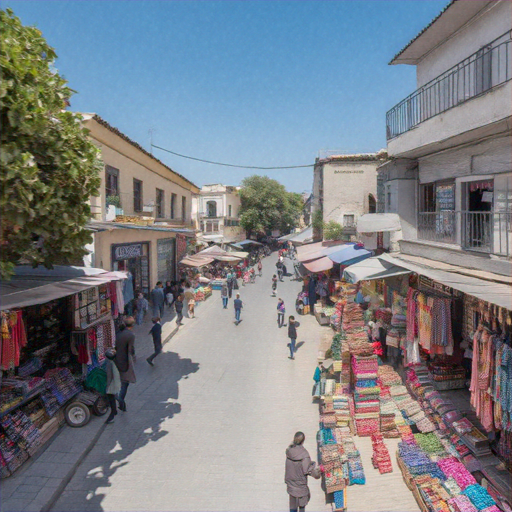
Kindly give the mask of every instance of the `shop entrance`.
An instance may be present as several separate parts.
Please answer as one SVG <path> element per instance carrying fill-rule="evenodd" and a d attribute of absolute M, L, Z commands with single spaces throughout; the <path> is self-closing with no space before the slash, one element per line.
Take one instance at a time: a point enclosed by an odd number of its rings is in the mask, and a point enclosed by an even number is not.
<path fill-rule="evenodd" d="M 143 242 L 134 244 L 122 244 L 112 245 L 112 266 L 113 270 L 127 271 L 131 273 L 134 293 L 139 291 L 147 296 L 150 290 L 149 275 L 149 242 Z"/>
<path fill-rule="evenodd" d="M 466 183 L 466 210 L 463 214 L 463 242 L 464 248 L 489 252 L 492 247 L 492 212 L 494 189 L 493 184 L 493 180 L 484 180 Z"/>

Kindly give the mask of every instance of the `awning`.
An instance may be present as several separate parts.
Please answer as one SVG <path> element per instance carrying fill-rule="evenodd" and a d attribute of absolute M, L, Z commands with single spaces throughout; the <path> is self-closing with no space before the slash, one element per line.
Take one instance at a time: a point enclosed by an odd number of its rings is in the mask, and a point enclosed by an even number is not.
<path fill-rule="evenodd" d="M 348 244 L 342 243 L 337 245 L 327 246 L 322 245 L 318 249 L 308 252 L 301 256 L 299 254 L 297 257 L 298 260 L 302 262 L 309 261 L 333 254 L 338 252 Z M 314 243 L 310 245 L 315 245 Z"/>
<path fill-rule="evenodd" d="M 287 241 L 291 239 L 297 233 L 289 233 L 289 234 L 282 236 L 278 238 L 277 239 L 277 240 L 282 242 L 283 241 Z"/>
<path fill-rule="evenodd" d="M 219 256 L 215 256 L 215 260 L 225 262 L 239 262 L 242 258 L 235 255 L 229 254 L 225 254 L 227 255 Z"/>
<path fill-rule="evenodd" d="M 311 272 L 315 273 L 320 272 L 326 271 L 332 269 L 334 264 L 333 264 L 332 260 L 327 257 L 323 257 L 310 262 L 304 263 L 305 268 Z"/>
<path fill-rule="evenodd" d="M 397 255 L 381 254 L 379 258 L 395 265 L 400 266 L 457 290 L 477 298 L 508 310 L 512 310 L 512 286 L 465 275 L 452 271 L 441 270 L 434 267 L 408 261 L 402 259 Z M 430 260 L 435 266 L 435 260 Z"/>
<path fill-rule="evenodd" d="M 223 255 L 227 254 L 227 251 L 219 247 L 214 245 L 207 248 L 201 251 L 194 255 L 192 256 L 207 257 L 213 257 L 217 255 Z"/>
<path fill-rule="evenodd" d="M 14 276 L 9 281 L 0 281 L 0 310 L 19 308 L 41 304 L 72 295 L 87 289 L 120 279 L 126 279 L 126 272 L 108 272 L 102 269 L 56 265 L 52 270 L 41 267 L 34 269 L 29 266 L 16 267 Z"/>
<path fill-rule="evenodd" d="M 224 255 L 227 256 L 234 256 L 238 258 L 243 259 L 247 258 L 249 255 L 249 253 L 242 251 L 229 251 Z"/>
<path fill-rule="evenodd" d="M 312 243 L 303 245 L 297 248 L 297 258 L 300 262 L 300 259 L 306 256 L 307 254 L 312 253 L 318 250 L 323 247 L 325 247 L 322 242 L 315 242 L 317 243 Z"/>
<path fill-rule="evenodd" d="M 401 230 L 401 225 L 399 215 L 392 213 L 377 213 L 375 214 L 365 214 L 358 218 L 357 223 L 357 232 L 361 233 L 388 232 Z"/>
<path fill-rule="evenodd" d="M 247 245 L 252 245 L 263 246 L 263 244 L 259 242 L 252 240 L 247 239 L 232 245 L 238 245 L 242 246 Z"/>
<path fill-rule="evenodd" d="M 365 249 L 362 246 L 350 244 L 346 244 L 337 251 L 330 254 L 327 256 L 335 263 L 345 265 L 350 265 L 371 257 L 374 253 Z"/>
<path fill-rule="evenodd" d="M 294 244 L 303 244 L 313 239 L 313 229 L 311 226 L 306 228 L 302 231 L 300 233 L 296 234 L 290 238 L 288 240 Z"/>
<path fill-rule="evenodd" d="M 384 279 L 388 277 L 406 274 L 412 272 L 403 267 L 397 266 L 385 260 L 382 260 L 378 257 L 372 257 L 351 265 L 344 270 L 343 278 L 349 282 L 354 284 L 360 281 L 380 279 Z"/>
<path fill-rule="evenodd" d="M 194 255 L 195 256 L 185 257 L 178 263 L 188 266 L 197 267 L 201 267 L 205 265 L 211 264 L 214 260 L 214 258 L 202 257 L 204 258 L 199 258 Z"/>

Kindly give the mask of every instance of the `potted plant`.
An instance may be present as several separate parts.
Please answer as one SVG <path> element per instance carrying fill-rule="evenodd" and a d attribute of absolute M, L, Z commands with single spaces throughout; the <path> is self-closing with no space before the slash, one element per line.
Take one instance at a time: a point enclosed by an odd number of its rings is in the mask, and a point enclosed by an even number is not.
<path fill-rule="evenodd" d="M 121 207 L 121 201 L 119 196 L 117 195 L 110 195 L 106 197 L 106 203 L 107 209 L 110 205 L 115 206 L 115 211 L 116 215 L 123 215 L 124 213 L 122 208 Z"/>

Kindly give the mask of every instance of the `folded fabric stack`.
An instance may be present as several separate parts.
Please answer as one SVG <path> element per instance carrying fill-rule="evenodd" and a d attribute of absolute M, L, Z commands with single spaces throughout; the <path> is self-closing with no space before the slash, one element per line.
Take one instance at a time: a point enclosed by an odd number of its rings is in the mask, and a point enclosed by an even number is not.
<path fill-rule="evenodd" d="M 472 474 L 467 470 L 463 464 L 456 459 L 452 457 L 448 458 L 442 459 L 437 462 L 437 463 L 440 468 L 447 477 L 452 477 L 456 482 L 459 487 L 462 491 L 468 487 L 476 484 L 476 481 Z"/>
<path fill-rule="evenodd" d="M 352 368 L 355 385 L 354 397 L 355 409 L 355 420 L 358 436 L 369 436 L 380 431 L 380 405 L 379 401 L 380 395 L 380 388 L 377 384 L 378 361 L 376 356 L 365 357 L 353 355 L 352 360 Z"/>
<path fill-rule="evenodd" d="M 407 319 L 406 315 L 397 313 L 392 316 L 391 323 L 392 327 L 399 329 L 405 330 L 407 325 Z"/>
<path fill-rule="evenodd" d="M 385 324 L 390 325 L 393 314 L 391 309 L 389 308 L 379 308 L 375 311 L 374 315 L 376 319 L 377 320 L 381 320 L 383 324 Z"/>
<path fill-rule="evenodd" d="M 379 470 L 380 474 L 389 473 L 393 471 L 393 470 L 389 452 L 387 448 L 384 443 L 383 438 L 381 434 L 372 434 L 372 445 L 373 449 L 372 462 L 374 467 Z"/>
<path fill-rule="evenodd" d="M 456 512 L 478 512 L 478 510 L 472 503 L 468 497 L 464 495 L 459 495 L 449 500 L 449 503 Z"/>
<path fill-rule="evenodd" d="M 60 405 L 64 404 L 68 400 L 82 390 L 75 380 L 72 374 L 68 368 L 56 368 L 51 370 L 46 371 L 44 377 L 48 385 L 48 388 L 56 398 Z"/>
<path fill-rule="evenodd" d="M 334 393 L 335 389 L 335 385 L 336 383 L 334 379 L 326 379 L 325 382 L 325 387 L 324 392 L 323 394 L 327 396 L 332 396 Z"/>
<path fill-rule="evenodd" d="M 336 420 L 336 427 L 350 427 L 351 420 L 350 405 L 350 401 L 348 395 L 335 395 L 333 398 L 333 407 L 335 412 Z"/>
<path fill-rule="evenodd" d="M 477 510 L 482 510 L 486 508 L 491 507 L 496 505 L 496 503 L 485 488 L 477 484 L 468 486 L 465 490 L 463 490 L 462 494 L 468 497 Z"/>
<path fill-rule="evenodd" d="M 0 424 L 3 429 L 10 440 L 17 444 L 21 449 L 26 450 L 39 444 L 41 436 L 39 431 L 32 422 L 20 409 L 15 411 L 2 417 Z"/>
<path fill-rule="evenodd" d="M 414 434 L 414 438 L 421 449 L 429 455 L 442 454 L 446 453 L 444 447 L 435 434 L 431 433 L 417 433 L 419 434 Z"/>

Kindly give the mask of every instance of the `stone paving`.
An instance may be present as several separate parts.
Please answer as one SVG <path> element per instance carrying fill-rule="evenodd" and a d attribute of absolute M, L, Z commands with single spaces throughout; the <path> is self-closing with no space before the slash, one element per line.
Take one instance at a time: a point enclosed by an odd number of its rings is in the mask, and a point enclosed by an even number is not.
<path fill-rule="evenodd" d="M 231 300 L 228 310 L 223 310 L 219 292 L 196 308 L 197 319 L 185 319 L 185 325 L 176 332 L 175 321 L 167 321 L 163 326 L 164 336 L 172 336 L 152 368 L 144 360 L 153 352 L 148 323 L 137 329 L 137 383 L 130 386 L 127 396 L 127 413 L 119 412 L 114 424 L 104 426 L 103 419 L 95 419 L 84 429 L 65 429 L 42 456 L 18 479 L 16 493 L 11 480 L 9 507 L 4 505 L 5 494 L 2 486 L 2 510 L 8 512 L 46 510 L 41 500 L 21 503 L 18 497 L 31 491 L 53 503 L 53 511 L 267 511 L 287 510 L 288 503 L 284 481 L 284 452 L 296 429 L 306 433 L 306 447 L 316 460 L 315 436 L 318 429 L 318 406 L 311 401 L 312 377 L 321 341 L 331 329 L 320 327 L 312 316 L 300 317 L 298 352 L 294 361 L 288 359 L 287 328 L 277 329 L 276 298 L 271 297 L 270 283 L 276 256 L 264 260 L 264 276 L 239 290 L 245 305 L 240 325 L 235 326 Z M 349 487 L 348 492 L 349 511 L 387 511 L 406 512 L 419 510 L 411 493 L 406 487 L 394 459 L 396 442 L 387 440 L 395 470 L 391 475 L 380 475 L 371 466 L 371 440 L 357 438 L 356 443 L 361 452 L 368 485 Z M 278 287 L 277 295 L 285 300 L 288 315 L 293 314 L 296 295 L 301 285 L 287 277 Z M 309 479 L 312 497 L 307 510 L 320 512 L 330 510 L 318 480 Z M 92 435 L 98 438 L 81 464 L 64 468 L 70 455 Z M 62 477 L 53 472 L 67 473 Z"/>

